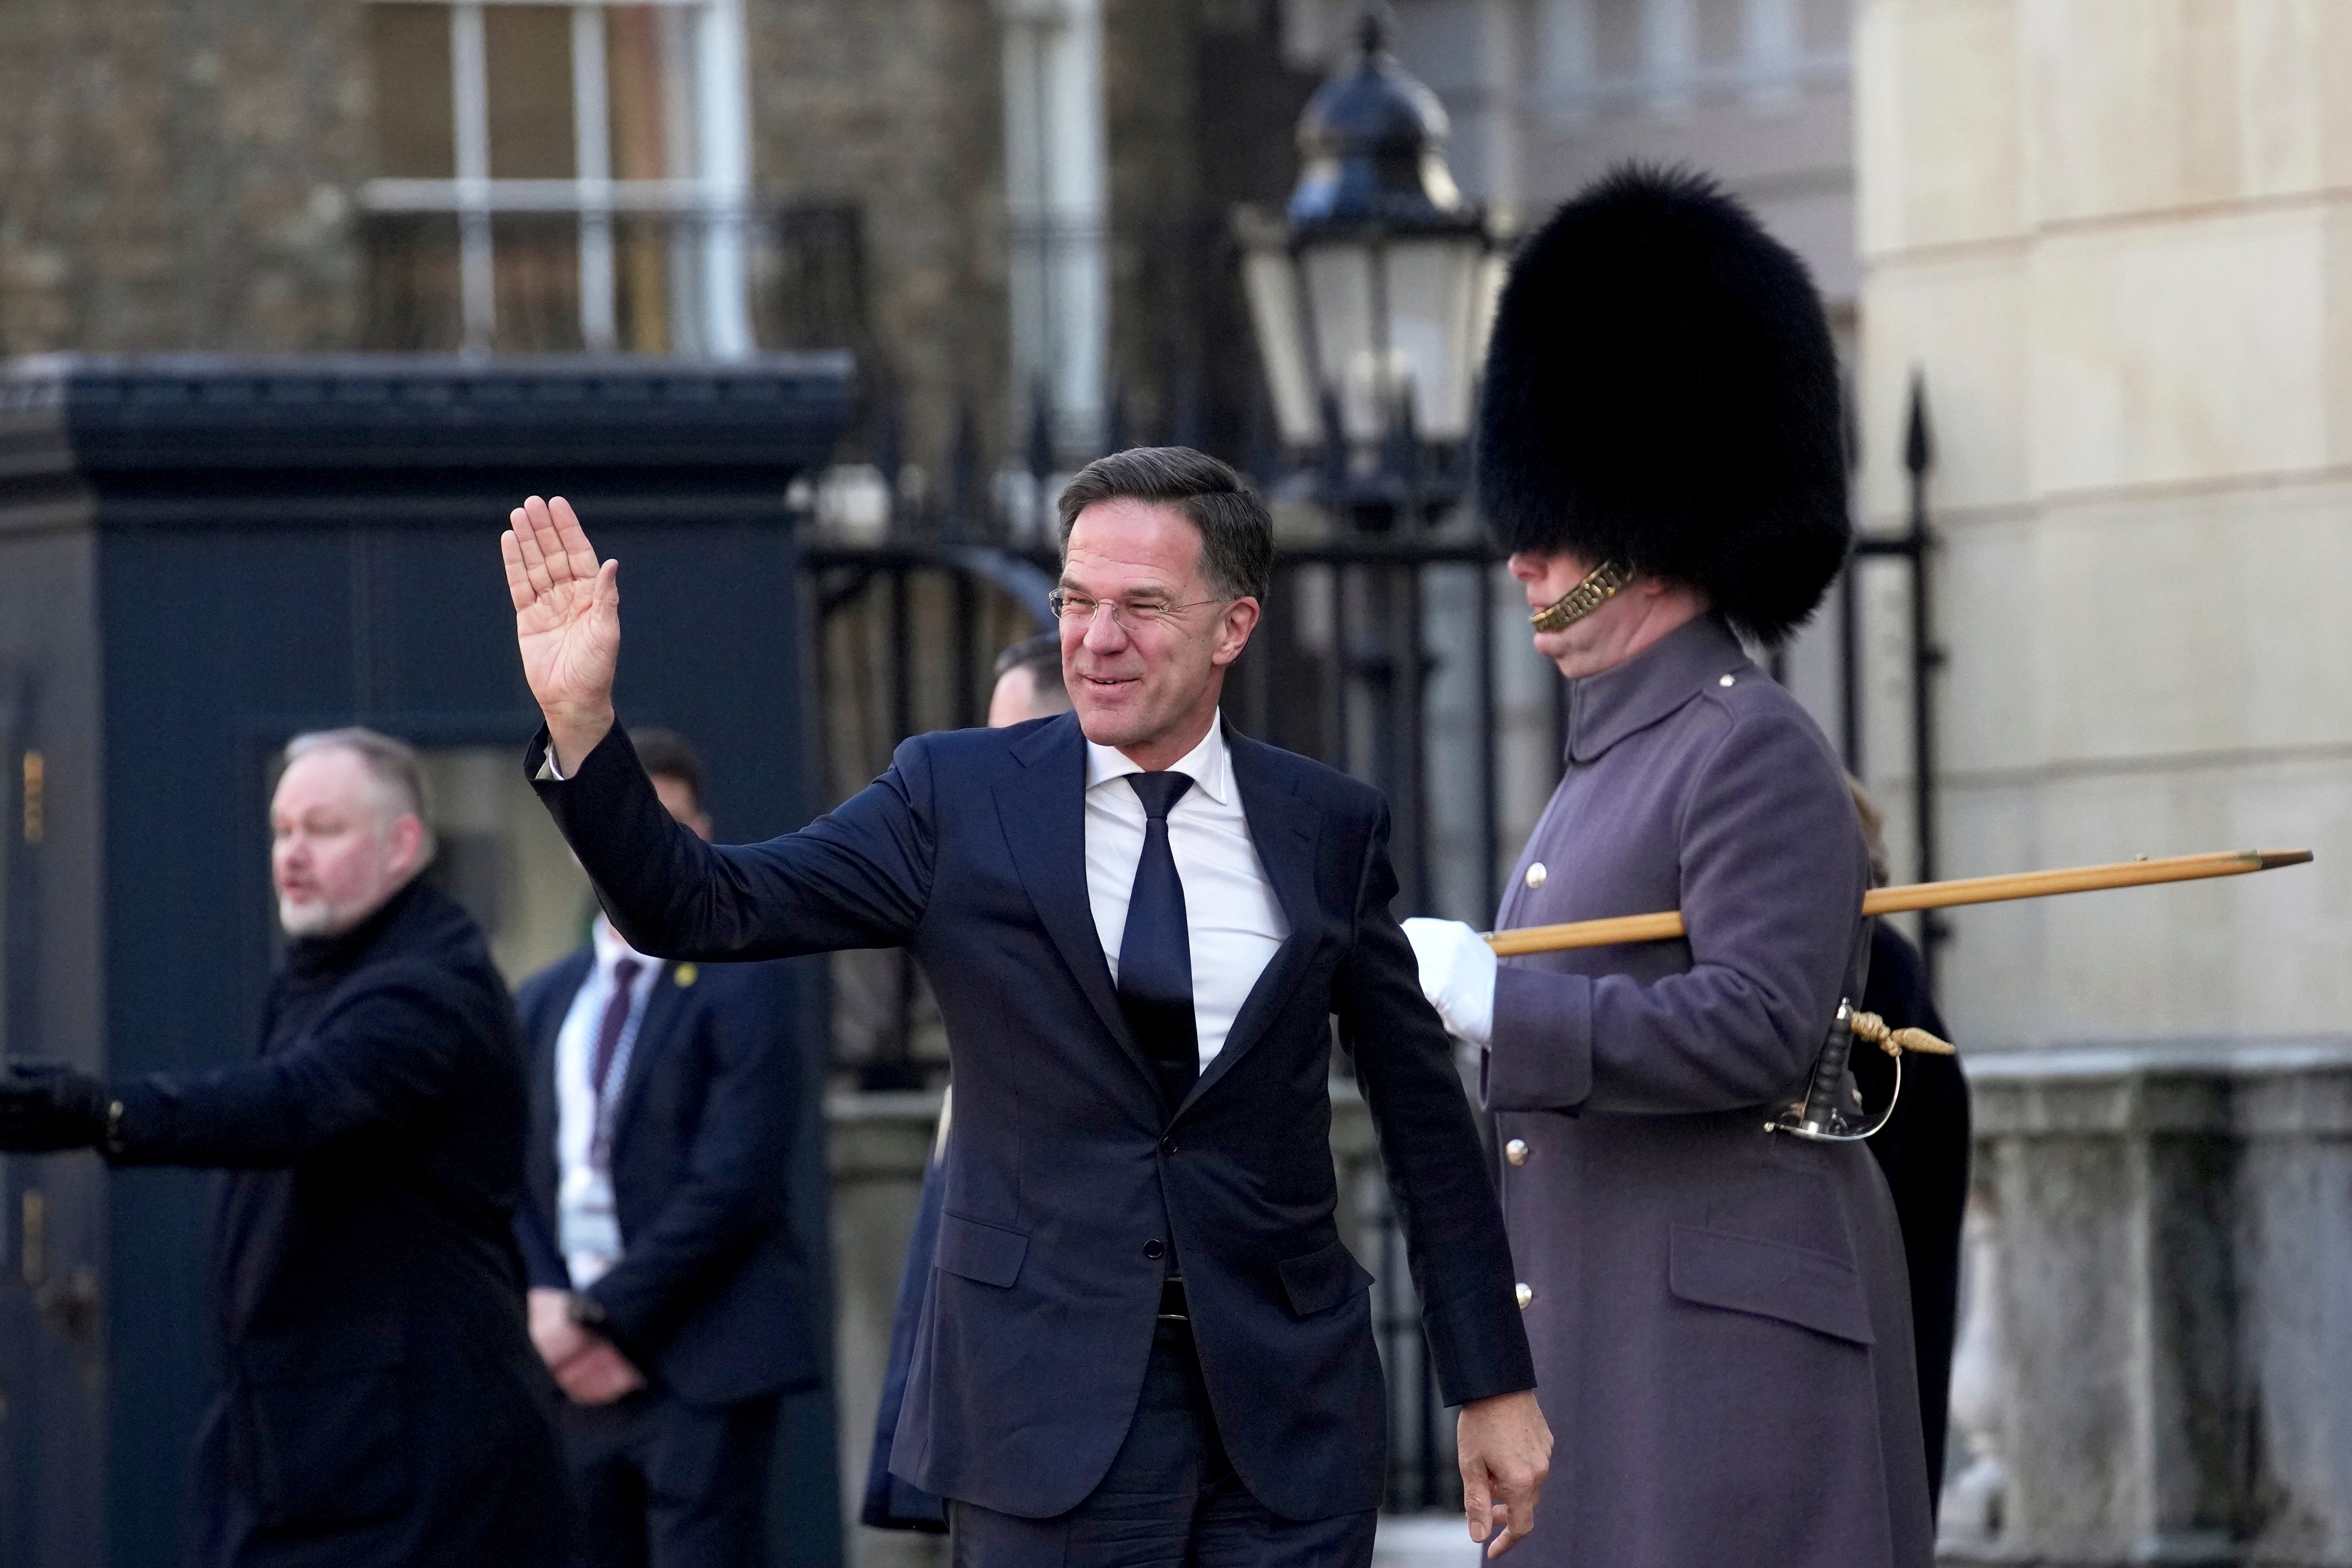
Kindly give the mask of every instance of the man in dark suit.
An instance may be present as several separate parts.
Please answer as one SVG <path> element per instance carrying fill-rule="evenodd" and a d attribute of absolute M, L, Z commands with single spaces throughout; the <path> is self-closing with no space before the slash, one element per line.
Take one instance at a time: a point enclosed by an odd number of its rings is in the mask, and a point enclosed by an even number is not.
<path fill-rule="evenodd" d="M 194 1564 L 257 1568 L 563 1563 L 569 1511 L 548 1404 L 553 1394 L 525 1334 L 521 1271 L 509 1224 L 520 1175 L 525 1085 L 513 1009 L 475 921 L 417 876 L 432 853 L 416 759 L 404 744 L 360 729 L 298 737 L 271 806 L 273 878 L 289 947 L 266 1002 L 256 1060 L 108 1085 L 71 1070 L 19 1068 L 0 1080 L 0 1149 L 25 1152 L 97 1146 L 113 1164 L 223 1167 L 215 1195 L 212 1252 L 224 1373 L 195 1443 Z"/>
<path fill-rule="evenodd" d="M 614 719 L 610 694 L 619 643 L 617 564 L 599 562 L 568 505 L 529 501 L 503 542 L 525 671 L 549 723 L 526 764 L 623 934 L 645 951 L 698 959 L 771 957 L 843 947 L 905 944 L 927 968 L 950 1033 L 959 1100 L 934 1275 L 895 1446 L 893 1471 L 947 1500 L 960 1564 L 1366 1563 L 1383 1474 L 1383 1397 L 1365 1274 L 1338 1237 L 1328 1091 L 1332 1031 L 1352 1053 L 1405 1223 L 1434 1367 L 1456 1424 L 1471 1535 L 1502 1552 L 1528 1531 L 1549 1455 L 1497 1210 L 1444 1032 L 1419 993 L 1413 957 L 1392 917 L 1385 805 L 1360 783 L 1223 729 L 1217 712 L 1223 677 L 1255 627 L 1273 545 L 1265 507 L 1223 464 L 1179 447 L 1120 452 L 1090 464 L 1062 496 L 1061 649 L 1076 712 L 1010 728 L 926 735 L 903 742 L 888 773 L 824 819 L 764 845 L 714 848 L 668 819 Z"/>
<path fill-rule="evenodd" d="M 804 1076 L 790 1047 L 789 981 L 781 965 L 667 963 L 635 952 L 600 915 L 590 943 L 525 982 L 518 998 L 533 1051 L 525 1201 L 516 1224 L 530 1277 L 532 1338 L 568 1398 L 559 1419 L 581 1509 L 581 1560 L 593 1564 L 726 1568 L 763 1561 L 763 1510 L 780 1398 L 817 1380 L 808 1261 L 790 1223 L 789 1185 Z M 663 807 L 698 836 L 709 837 L 699 759 L 679 736 L 643 730 L 631 738 Z"/>

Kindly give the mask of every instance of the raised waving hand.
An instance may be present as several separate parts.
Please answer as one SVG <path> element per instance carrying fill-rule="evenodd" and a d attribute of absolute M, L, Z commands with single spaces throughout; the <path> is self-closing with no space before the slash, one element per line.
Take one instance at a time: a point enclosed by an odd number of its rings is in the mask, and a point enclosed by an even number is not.
<path fill-rule="evenodd" d="M 558 771 L 569 776 L 614 723 L 612 694 L 620 641 L 618 563 L 598 559 L 572 507 L 562 496 L 546 501 L 534 495 L 510 513 L 510 527 L 500 542 L 517 621 L 517 636 L 526 679 L 546 719 Z"/>

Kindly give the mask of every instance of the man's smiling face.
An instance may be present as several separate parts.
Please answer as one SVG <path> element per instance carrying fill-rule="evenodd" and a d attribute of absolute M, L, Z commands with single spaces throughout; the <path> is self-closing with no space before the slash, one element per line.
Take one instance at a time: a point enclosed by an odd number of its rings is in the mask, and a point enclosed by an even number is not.
<path fill-rule="evenodd" d="M 1061 587 L 1080 610 L 1094 605 L 1093 614 L 1066 614 L 1061 624 L 1062 658 L 1067 687 L 1087 740 L 1130 753 L 1184 744 L 1155 765 L 1174 762 L 1203 734 L 1222 688 L 1223 670 L 1241 651 L 1256 619 L 1255 599 L 1223 599 L 1202 575 L 1202 535 L 1189 517 L 1176 506 L 1123 498 L 1092 503 L 1077 515 L 1066 541 Z"/>

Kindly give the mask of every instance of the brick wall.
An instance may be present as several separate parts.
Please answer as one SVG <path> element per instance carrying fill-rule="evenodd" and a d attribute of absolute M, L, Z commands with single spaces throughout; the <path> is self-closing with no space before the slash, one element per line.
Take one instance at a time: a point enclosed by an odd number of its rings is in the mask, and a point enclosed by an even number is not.
<path fill-rule="evenodd" d="M 13 0 L 0 58 L 0 354 L 60 350 L 322 349 L 348 346 L 357 320 L 358 267 L 352 244 L 352 192 L 367 153 L 368 89 L 357 41 L 358 8 L 347 0 Z"/>
<path fill-rule="evenodd" d="M 322 351 L 406 343 L 369 304 L 371 266 L 357 192 L 377 166 L 363 0 L 13 0 L 0 64 L 0 356 L 52 351 Z M 899 452 L 943 485 L 960 408 L 971 406 L 987 462 L 1019 449 L 1026 431 L 1010 428 L 1000 22 L 990 0 L 745 0 L 755 216 L 754 312 L 764 347 L 849 346 L 874 389 L 895 388 Z M 1257 372 L 1230 274 L 1223 215 L 1234 199 L 1279 200 L 1291 181 L 1290 127 L 1315 79 L 1281 66 L 1269 0 L 1108 0 L 1104 80 L 1111 158 L 1112 368 L 1135 439 L 1187 434 L 1238 454 Z M 845 449 L 868 450 L 877 431 L 870 407 Z"/>

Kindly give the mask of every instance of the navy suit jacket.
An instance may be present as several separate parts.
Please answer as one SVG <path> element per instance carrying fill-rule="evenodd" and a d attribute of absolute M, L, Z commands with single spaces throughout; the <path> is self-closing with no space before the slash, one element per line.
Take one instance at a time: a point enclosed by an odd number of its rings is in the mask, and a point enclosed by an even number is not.
<path fill-rule="evenodd" d="M 1420 992 L 1412 952 L 1392 917 L 1386 805 L 1369 785 L 1229 731 L 1233 767 L 1255 846 L 1291 929 L 1171 1123 L 1143 1048 L 1123 1017 L 1089 908 L 1084 865 L 1085 743 L 1075 715 L 1006 729 L 936 733 L 904 742 L 883 777 L 807 829 L 755 846 L 709 847 L 662 810 L 618 725 L 566 782 L 536 782 L 622 932 L 643 952 L 695 959 L 761 958 L 840 948 L 904 944 L 926 968 L 948 1029 L 958 1097 L 935 1268 L 896 1439 L 893 1471 L 929 1491 L 1015 1515 L 1050 1517 L 1082 1502 L 1107 1471 L 1137 1409 L 1164 1276 L 1181 1261 L 1207 1394 L 1240 1479 L 1275 1513 L 1305 1520 L 1375 1508 L 1383 1487 L 1384 1405 L 1365 1272 L 1339 1239 L 1328 1130 L 1331 1018 L 1353 1057 L 1404 1221 L 1433 1365 L 1448 1404 L 1533 1386 L 1501 1220 L 1446 1035 Z M 525 764 L 537 779 L 544 734 Z"/>
<path fill-rule="evenodd" d="M 724 1404 L 811 1385 L 818 1377 L 807 1251 L 790 1223 L 790 1187 L 804 1078 L 791 1038 L 791 977 L 780 965 L 665 965 L 647 1001 L 614 1114 L 611 1175 L 625 1257 L 585 1292 L 605 1309 L 612 1339 L 660 1388 L 696 1404 Z M 572 1280 L 556 1246 L 555 1040 L 593 958 L 585 946 L 527 980 L 517 998 L 532 1051 L 525 1190 L 516 1226 L 531 1286 L 570 1289 Z"/>

